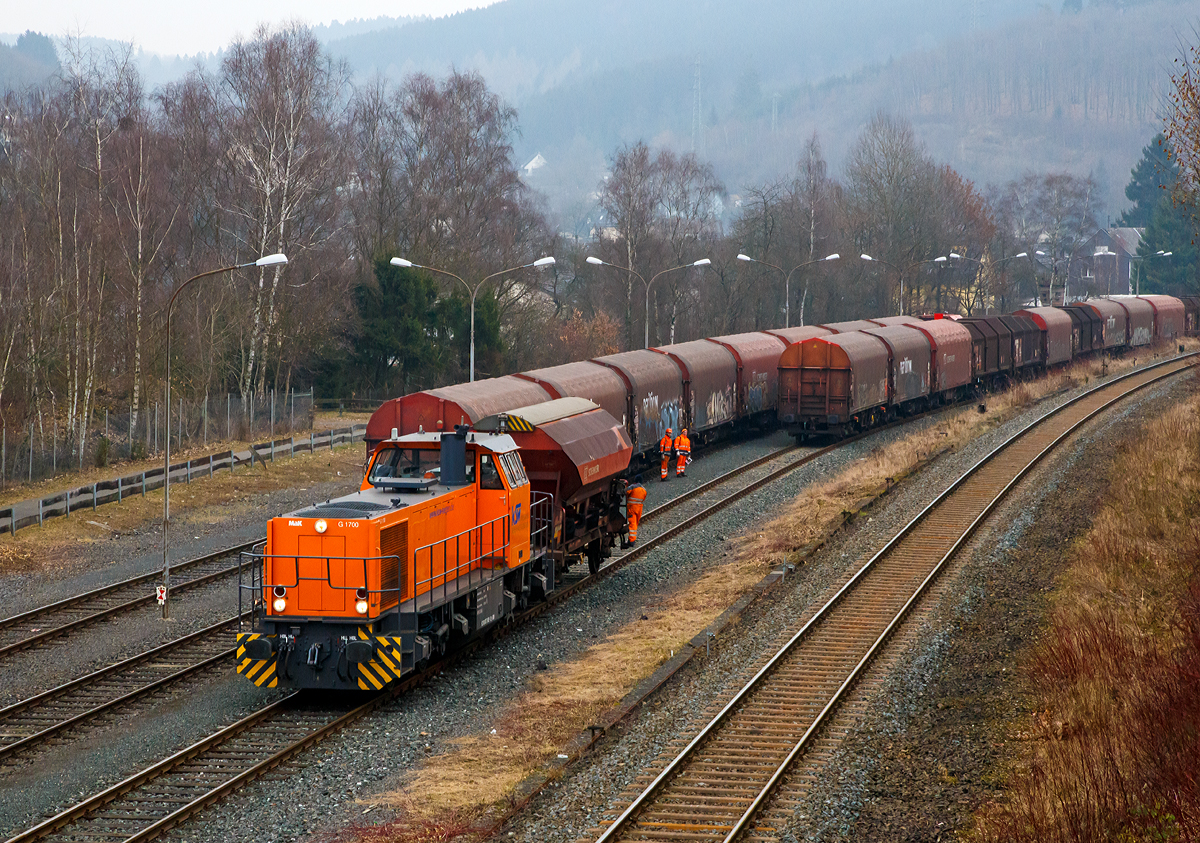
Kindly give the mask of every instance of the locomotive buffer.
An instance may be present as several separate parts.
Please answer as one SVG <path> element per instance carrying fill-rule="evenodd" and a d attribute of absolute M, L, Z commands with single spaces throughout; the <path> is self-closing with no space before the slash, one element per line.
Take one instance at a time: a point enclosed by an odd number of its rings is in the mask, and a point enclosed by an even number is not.
<path fill-rule="evenodd" d="M 270 520 L 266 542 L 242 557 L 239 573 L 239 608 L 249 602 L 249 621 L 238 633 L 237 671 L 259 686 L 375 691 L 425 665 L 551 593 L 570 565 L 584 558 L 594 572 L 626 530 L 620 503 L 632 446 L 622 424 L 585 398 L 565 398 L 480 419 L 473 429 L 461 424 L 452 432 L 394 433 L 375 448 L 359 491 Z"/>

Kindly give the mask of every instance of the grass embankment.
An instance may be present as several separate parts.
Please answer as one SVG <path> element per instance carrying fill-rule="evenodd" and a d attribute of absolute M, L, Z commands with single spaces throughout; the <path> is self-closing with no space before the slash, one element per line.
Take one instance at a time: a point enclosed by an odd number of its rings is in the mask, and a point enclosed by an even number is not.
<path fill-rule="evenodd" d="M 1028 666 L 1035 693 L 1033 723 L 1013 726 L 1028 748 L 1008 774 L 1008 803 L 986 807 L 971 838 L 977 841 L 1167 841 L 1200 839 L 1200 595 L 1200 399 L 1194 399 L 1149 424 L 1145 435 L 1118 455 L 1111 473 L 1106 504 L 1087 535 L 1070 552 L 1070 563 L 1054 599 L 1048 627 Z"/>
<path fill-rule="evenodd" d="M 171 483 L 172 521 L 179 536 L 190 527 L 216 527 L 238 515 L 240 510 L 250 510 L 261 496 L 284 490 L 303 491 L 318 484 L 344 479 L 348 484 L 361 480 L 364 446 L 359 442 L 330 450 L 322 450 L 240 468 L 234 472 L 223 471 L 193 479 L 191 484 L 177 480 Z M 72 557 L 81 546 L 123 535 L 138 533 L 161 524 L 163 505 L 163 490 L 154 490 L 143 496 L 134 493 L 118 504 L 107 504 L 95 510 L 78 510 L 69 516 L 50 519 L 41 527 L 29 527 L 12 534 L 0 535 L 0 572 L 55 566 Z"/>
<path fill-rule="evenodd" d="M 1134 366 L 1132 357 L 1116 361 L 1090 361 L 988 397 L 984 414 L 973 405 L 945 414 L 935 425 L 875 451 L 856 464 L 796 497 L 781 515 L 753 533 L 735 539 L 738 554 L 714 566 L 696 582 L 646 608 L 646 619 L 632 622 L 577 658 L 535 675 L 528 688 L 496 717 L 492 732 L 455 739 L 450 750 L 427 758 L 423 766 L 410 774 L 399 790 L 376 799 L 399 808 L 403 818 L 383 827 L 352 832 L 358 839 L 394 843 L 481 838 L 516 805 L 516 785 L 543 769 L 563 745 L 614 705 L 782 561 L 802 562 L 801 551 L 822 539 L 840 521 L 842 512 L 878 492 L 891 479 L 907 474 L 936 452 L 965 443 L 1046 396 Z"/>

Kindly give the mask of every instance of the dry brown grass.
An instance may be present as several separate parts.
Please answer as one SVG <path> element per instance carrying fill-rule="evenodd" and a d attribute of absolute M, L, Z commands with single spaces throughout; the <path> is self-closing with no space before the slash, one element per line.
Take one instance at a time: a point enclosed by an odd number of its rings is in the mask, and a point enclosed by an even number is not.
<path fill-rule="evenodd" d="M 174 480 L 171 487 L 172 522 L 178 519 L 197 524 L 219 524 L 228 520 L 237 507 L 247 504 L 254 496 L 286 489 L 300 489 L 342 477 L 349 483 L 361 479 L 364 449 L 360 442 L 310 454 L 305 453 L 264 465 L 240 468 L 234 474 L 224 471 L 186 483 Z M 27 527 L 15 533 L 0 535 L 0 570 L 30 569 L 42 565 L 55 565 L 81 545 L 108 539 L 115 533 L 134 533 L 162 521 L 163 491 L 155 490 L 145 496 L 131 495 L 119 504 L 107 504 L 95 510 L 78 510 L 69 516 L 49 519 L 43 527 Z M 42 492 L 46 494 L 62 488 L 61 484 Z"/>
<path fill-rule="evenodd" d="M 1033 739 L 1010 773 L 1009 802 L 984 809 L 973 838 L 980 841 L 1193 840 L 1200 836 L 1200 781 L 1195 774 L 1200 751 L 1200 411 L 1200 397 L 1178 407 L 1151 423 L 1137 443 L 1120 453 L 1111 472 L 1105 506 L 1082 543 L 1070 550 L 1070 567 L 1062 579 L 1044 643 L 1035 652 L 1031 670 L 1037 690 L 1038 715 L 1022 732 Z"/>
<path fill-rule="evenodd" d="M 823 537 L 847 509 L 879 490 L 889 479 L 903 476 L 937 451 L 964 443 L 1043 397 L 1134 366 L 1132 359 L 1103 364 L 1097 360 L 987 397 L 985 414 L 973 406 L 949 413 L 936 426 L 876 451 L 825 483 L 805 491 L 790 504 L 785 513 L 754 534 L 738 537 L 739 553 L 684 590 L 664 598 L 646 612 L 648 619 L 633 622 L 571 661 L 536 676 L 525 691 L 497 717 L 492 733 L 464 737 L 408 775 L 400 789 L 380 800 L 400 809 L 404 819 L 358 836 L 360 840 L 412 843 L 425 840 L 479 839 L 512 806 L 516 785 L 546 766 L 562 746 L 613 706 L 782 560 Z"/>

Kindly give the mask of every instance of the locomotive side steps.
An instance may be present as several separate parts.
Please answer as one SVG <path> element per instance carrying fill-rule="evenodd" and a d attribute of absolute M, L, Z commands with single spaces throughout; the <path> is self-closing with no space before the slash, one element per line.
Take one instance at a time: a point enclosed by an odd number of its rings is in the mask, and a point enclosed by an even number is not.
<path fill-rule="evenodd" d="M 654 772 L 640 778 L 645 786 L 623 810 L 613 807 L 611 824 L 594 838 L 599 843 L 621 840 L 695 840 L 776 839 L 790 812 L 781 804 L 777 813 L 769 809 L 780 787 L 804 788 L 812 773 L 798 769 L 813 741 L 934 580 L 992 512 L 1036 464 L 1090 420 L 1134 392 L 1194 367 L 1195 353 L 1139 369 L 1079 396 L 1024 428 L 973 466 L 866 562 L 715 715 L 675 757 L 660 758 Z"/>

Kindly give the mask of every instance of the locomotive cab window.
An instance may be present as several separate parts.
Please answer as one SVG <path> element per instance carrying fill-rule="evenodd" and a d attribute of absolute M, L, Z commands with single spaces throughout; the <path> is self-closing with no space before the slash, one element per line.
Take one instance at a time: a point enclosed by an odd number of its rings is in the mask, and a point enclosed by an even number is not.
<path fill-rule="evenodd" d="M 495 454 L 485 453 L 479 456 L 479 468 L 480 488 L 487 490 L 503 490 L 505 487 L 503 483 Z"/>
<path fill-rule="evenodd" d="M 523 466 L 523 464 L 515 452 L 509 452 L 499 455 L 500 462 L 503 466 L 505 475 L 510 482 L 511 487 L 515 488 L 530 483 Z"/>
<path fill-rule="evenodd" d="M 373 464 L 369 478 L 370 482 L 392 478 L 415 478 L 436 477 L 440 466 L 440 453 L 435 449 L 393 448 L 381 452 Z"/>

